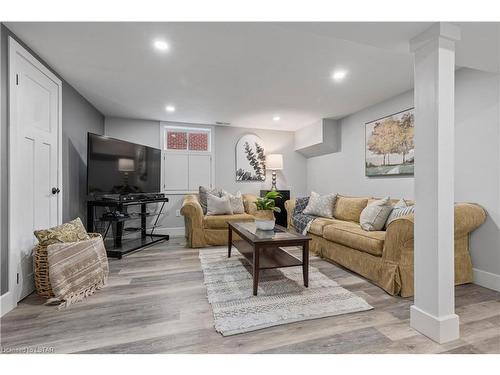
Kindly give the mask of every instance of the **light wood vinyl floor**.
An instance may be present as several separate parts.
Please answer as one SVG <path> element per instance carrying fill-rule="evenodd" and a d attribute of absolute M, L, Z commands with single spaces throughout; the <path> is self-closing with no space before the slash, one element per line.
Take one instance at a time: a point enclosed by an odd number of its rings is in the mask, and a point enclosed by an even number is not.
<path fill-rule="evenodd" d="M 311 264 L 349 290 L 366 299 L 375 308 L 369 311 L 294 323 L 224 338 L 214 330 L 211 308 L 207 300 L 197 249 L 184 248 L 184 239 L 174 238 L 169 241 L 130 255 L 120 260 L 110 260 L 110 277 L 108 286 L 82 302 L 63 310 L 43 305 L 44 300 L 32 294 L 1 319 L 1 345 L 4 354 L 19 348 L 32 350 L 52 350 L 57 353 L 324 353 L 500 353 L 500 293 L 472 284 L 456 287 L 456 311 L 460 318 L 461 339 L 440 346 L 409 327 L 409 309 L 413 299 L 392 296 L 360 277 L 321 259 L 312 259 Z"/>

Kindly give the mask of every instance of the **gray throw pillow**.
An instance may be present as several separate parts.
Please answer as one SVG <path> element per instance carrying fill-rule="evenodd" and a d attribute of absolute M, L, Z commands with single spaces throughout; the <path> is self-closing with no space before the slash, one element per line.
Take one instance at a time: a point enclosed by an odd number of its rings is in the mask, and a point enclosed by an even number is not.
<path fill-rule="evenodd" d="M 207 216 L 222 215 L 232 215 L 233 213 L 230 202 L 228 196 L 218 197 L 211 194 L 207 194 Z"/>
<path fill-rule="evenodd" d="M 228 196 L 233 213 L 234 214 L 241 214 L 245 213 L 245 210 L 241 192 L 239 191 L 234 195 L 223 190 L 224 196 Z"/>
<path fill-rule="evenodd" d="M 396 205 L 393 208 L 385 224 L 385 229 L 387 229 L 388 225 L 393 221 L 398 218 L 406 215 L 413 214 L 415 209 L 415 205 L 408 206 L 404 199 L 400 199 Z"/>
<path fill-rule="evenodd" d="M 330 194 L 322 196 L 315 192 L 311 192 L 310 198 L 306 208 L 305 208 L 303 212 L 304 214 L 318 216 L 328 218 L 333 218 L 333 212 L 336 198 L 337 194 Z"/>
<path fill-rule="evenodd" d="M 388 217 L 393 209 L 389 202 L 390 198 L 386 196 L 386 198 L 372 202 L 363 209 L 360 216 L 360 225 L 363 230 L 368 231 L 379 231 L 383 229 Z"/>
<path fill-rule="evenodd" d="M 207 214 L 207 194 L 211 194 L 216 196 L 218 197 L 222 197 L 223 195 L 223 191 L 215 188 L 213 189 L 206 187 L 203 186 L 199 186 L 199 201 L 202 208 L 204 214 Z"/>

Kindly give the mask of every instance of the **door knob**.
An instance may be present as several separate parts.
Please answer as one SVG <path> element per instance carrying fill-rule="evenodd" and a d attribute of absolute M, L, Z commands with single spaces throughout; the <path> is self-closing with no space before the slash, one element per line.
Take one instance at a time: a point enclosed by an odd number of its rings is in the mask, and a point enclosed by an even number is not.
<path fill-rule="evenodd" d="M 60 193 L 60 189 L 59 188 L 53 187 L 51 191 L 53 195 Z"/>

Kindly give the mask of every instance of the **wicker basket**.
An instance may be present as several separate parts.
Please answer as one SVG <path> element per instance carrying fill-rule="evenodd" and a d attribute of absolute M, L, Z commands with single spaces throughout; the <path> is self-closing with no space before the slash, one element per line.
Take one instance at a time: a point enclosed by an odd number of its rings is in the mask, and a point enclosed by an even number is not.
<path fill-rule="evenodd" d="M 47 250 L 47 246 L 43 246 L 38 243 L 33 250 L 34 277 L 35 285 L 37 293 L 40 297 L 46 298 L 50 298 L 54 297 L 51 286 L 49 276 L 49 272 Z M 92 238 L 100 237 L 101 235 L 97 233 L 89 233 L 89 237 Z"/>

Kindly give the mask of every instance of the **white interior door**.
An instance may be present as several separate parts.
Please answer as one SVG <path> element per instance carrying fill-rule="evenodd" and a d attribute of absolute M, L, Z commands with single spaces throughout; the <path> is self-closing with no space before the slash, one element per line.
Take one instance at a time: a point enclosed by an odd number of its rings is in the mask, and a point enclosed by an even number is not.
<path fill-rule="evenodd" d="M 13 292 L 16 303 L 34 290 L 33 275 L 32 248 L 37 243 L 32 231 L 36 229 L 47 228 L 62 223 L 61 166 L 61 81 L 13 39 L 9 37 L 9 97 L 10 101 L 9 112 L 9 229 L 10 281 L 9 290 Z"/>

